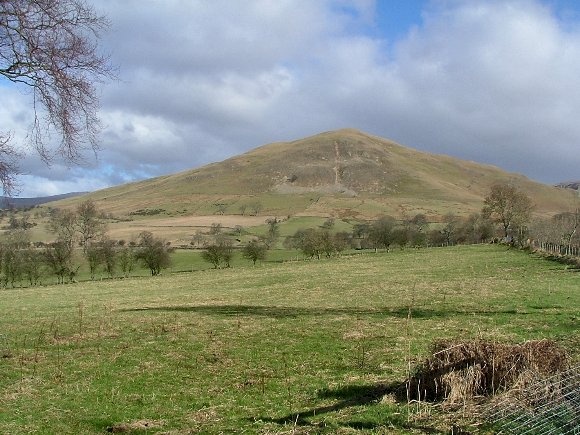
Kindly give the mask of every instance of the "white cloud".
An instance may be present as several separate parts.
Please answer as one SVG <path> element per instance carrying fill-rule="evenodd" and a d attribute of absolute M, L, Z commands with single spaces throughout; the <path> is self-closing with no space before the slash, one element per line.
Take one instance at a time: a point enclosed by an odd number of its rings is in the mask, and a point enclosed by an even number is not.
<path fill-rule="evenodd" d="M 546 3 L 529 0 L 483 1 L 433 0 L 425 10 L 422 21 L 400 40 L 392 42 L 376 36 L 373 0 L 265 1 L 106 1 L 96 3 L 114 24 L 105 41 L 119 67 L 120 81 L 103 88 L 103 149 L 99 155 L 99 167 L 84 171 L 88 177 L 86 184 L 81 173 L 74 175 L 79 186 L 97 186 L 184 169 L 219 160 L 269 142 L 294 139 L 335 128 L 353 127 L 396 140 L 408 146 L 494 164 L 548 182 L 579 177 L 580 101 L 580 24 L 572 18 L 563 23 Z M 14 112 L 0 111 L 0 119 L 16 130 L 28 115 L 20 99 Z M 71 170 L 58 168 L 54 175 L 30 163 L 36 175 L 62 181 Z M 0 88 L 3 101 L 8 90 Z"/>

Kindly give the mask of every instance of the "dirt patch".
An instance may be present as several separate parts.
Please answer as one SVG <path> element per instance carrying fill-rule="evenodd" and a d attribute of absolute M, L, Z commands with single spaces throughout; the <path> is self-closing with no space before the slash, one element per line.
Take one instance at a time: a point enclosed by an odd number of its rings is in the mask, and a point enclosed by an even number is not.
<path fill-rule="evenodd" d="M 542 376 L 552 375 L 568 368 L 568 358 L 566 352 L 551 340 L 530 341 L 520 344 L 503 344 L 476 340 L 464 342 L 443 340 L 435 343 L 431 352 L 431 356 L 418 366 L 414 374 L 406 382 L 407 395 L 411 399 L 426 401 L 436 401 L 461 402 L 480 396 L 490 396 L 499 391 L 505 391 L 516 385 L 532 373 Z"/>
<path fill-rule="evenodd" d="M 271 216 L 252 216 L 230 215 L 212 215 L 208 216 L 186 216 L 180 217 L 143 220 L 136 222 L 139 225 L 175 227 L 209 227 L 214 223 L 220 223 L 223 227 L 232 228 L 238 225 L 245 227 L 250 227 L 265 224 L 265 221 Z"/>
<path fill-rule="evenodd" d="M 107 428 L 107 432 L 114 433 L 129 433 L 139 431 L 154 429 L 159 429 L 164 426 L 164 421 L 152 420 L 138 420 L 133 422 L 127 423 L 118 423 L 111 426 Z"/>

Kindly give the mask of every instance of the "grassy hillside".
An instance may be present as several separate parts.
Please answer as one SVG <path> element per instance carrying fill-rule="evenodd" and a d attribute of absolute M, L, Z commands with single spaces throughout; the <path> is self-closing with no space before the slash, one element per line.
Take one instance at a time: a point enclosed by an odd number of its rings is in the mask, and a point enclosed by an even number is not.
<path fill-rule="evenodd" d="M 410 406 L 391 393 L 390 386 L 406 379 L 408 364 L 423 359 L 434 338 L 481 338 L 503 342 L 550 338 L 564 346 L 577 361 L 580 355 L 578 274 L 560 265 L 501 247 L 488 245 L 359 255 L 324 261 L 306 261 L 161 276 L 37 288 L 1 290 L 2 314 L 0 321 L 0 433 L 103 433 L 110 430 L 179 434 L 194 433 L 449 433 L 453 423 L 477 433 L 464 411 L 445 415 L 442 407 L 416 403 Z"/>
<path fill-rule="evenodd" d="M 284 216 L 289 215 L 371 217 L 384 213 L 399 215 L 403 213 L 425 213 L 434 220 L 450 211 L 461 214 L 480 210 L 483 198 L 492 184 L 499 182 L 512 183 L 530 195 L 536 203 L 538 213 L 554 213 L 568 208 L 573 194 L 568 191 L 534 182 L 521 175 L 506 173 L 498 168 L 439 155 L 420 152 L 385 139 L 354 130 L 338 130 L 291 142 L 269 144 L 222 162 L 175 174 L 98 191 L 87 196 L 96 201 L 101 209 L 119 216 L 131 216 L 135 218 L 152 213 L 157 217 L 194 216 L 219 214 L 240 215 L 245 206 L 245 214 L 252 214 L 252 208 L 257 203 L 261 204 L 257 214 Z M 65 200 L 54 204 L 58 206 L 72 206 L 79 200 Z"/>

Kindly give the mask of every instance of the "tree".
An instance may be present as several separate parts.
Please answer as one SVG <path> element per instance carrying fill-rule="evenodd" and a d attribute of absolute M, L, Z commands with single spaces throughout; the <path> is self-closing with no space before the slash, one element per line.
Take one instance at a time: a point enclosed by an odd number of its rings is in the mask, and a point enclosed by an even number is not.
<path fill-rule="evenodd" d="M 135 256 L 134 248 L 127 246 L 122 246 L 116 255 L 118 262 L 120 268 L 125 278 L 128 278 L 131 272 L 133 271 L 136 259 Z"/>
<path fill-rule="evenodd" d="M 93 241 L 85 246 L 84 252 L 89 268 L 91 279 L 94 279 L 99 266 L 103 266 L 109 277 L 113 277 L 116 264 L 117 256 L 114 247 L 114 241 L 103 235 L 98 241 Z"/>
<path fill-rule="evenodd" d="M 559 236 L 561 241 L 569 247 L 572 245 L 573 241 L 578 234 L 578 230 L 580 226 L 580 208 L 576 208 L 576 210 L 572 212 L 565 212 L 557 214 L 553 218 L 553 223 Z"/>
<path fill-rule="evenodd" d="M 336 232 L 333 237 L 334 247 L 335 251 L 339 254 L 352 245 L 352 237 L 350 233 L 346 232 Z"/>
<path fill-rule="evenodd" d="M 352 236 L 353 246 L 358 249 L 365 249 L 369 247 L 369 243 L 370 225 L 367 223 L 354 223 L 352 231 Z"/>
<path fill-rule="evenodd" d="M 233 244 L 231 240 L 227 239 L 224 239 L 220 240 L 219 244 L 221 251 L 221 256 L 226 268 L 229 268 L 231 265 L 231 261 L 233 257 L 234 252 L 233 249 Z"/>
<path fill-rule="evenodd" d="M 408 229 L 408 235 L 410 243 L 414 246 L 424 246 L 427 242 L 427 235 L 429 224 L 427 218 L 423 213 L 419 213 L 409 220 L 407 225 Z"/>
<path fill-rule="evenodd" d="M 154 237 L 152 233 L 148 231 L 144 231 L 139 234 L 139 247 L 135 254 L 135 258 L 143 263 L 150 270 L 152 277 L 160 274 L 162 269 L 166 268 L 170 265 L 171 261 L 169 250 L 167 245 L 162 239 Z"/>
<path fill-rule="evenodd" d="M 84 255 L 88 263 L 91 280 L 94 280 L 97 270 L 99 266 L 104 260 L 102 251 L 98 245 L 95 243 L 84 247 Z"/>
<path fill-rule="evenodd" d="M 490 219 L 501 226 L 502 232 L 505 239 L 507 240 L 511 237 L 516 237 L 530 220 L 533 207 L 532 200 L 526 194 L 519 190 L 514 186 L 507 184 L 496 184 L 491 187 L 489 194 L 485 197 L 482 211 L 482 215 Z"/>
<path fill-rule="evenodd" d="M 204 237 L 203 233 L 199 230 L 197 230 L 195 234 L 192 236 L 191 245 L 195 247 L 196 246 L 200 247 L 204 239 Z"/>
<path fill-rule="evenodd" d="M 263 207 L 261 203 L 262 202 L 257 201 L 252 203 L 249 206 L 251 210 L 251 215 L 256 216 L 259 214 Z"/>
<path fill-rule="evenodd" d="M 244 247 L 242 251 L 243 257 L 252 261 L 255 266 L 257 260 L 264 260 L 266 257 L 267 247 L 263 244 L 256 240 L 250 240 Z"/>
<path fill-rule="evenodd" d="M 71 249 L 73 248 L 77 237 L 76 231 L 77 229 L 77 216 L 75 212 L 68 210 L 54 209 L 51 213 L 48 224 L 49 231 L 56 236 L 56 240 L 67 245 Z"/>
<path fill-rule="evenodd" d="M 99 243 L 102 254 L 104 259 L 103 262 L 104 269 L 111 279 L 114 275 L 115 270 L 117 263 L 117 252 L 115 248 L 115 242 L 104 235 Z"/>
<path fill-rule="evenodd" d="M 80 243 L 85 252 L 93 242 L 101 241 L 105 231 L 105 224 L 100 218 L 100 213 L 95 204 L 92 200 L 86 200 L 79 204 L 76 209 L 77 219 L 77 226 L 80 237 Z"/>
<path fill-rule="evenodd" d="M 491 238 L 493 234 L 493 226 L 489 219 L 478 213 L 473 213 L 467 217 L 467 219 L 463 222 L 458 231 L 461 233 L 460 237 L 463 242 L 468 243 L 481 243 Z"/>
<path fill-rule="evenodd" d="M 39 281 L 43 274 L 43 265 L 42 252 L 37 250 L 32 247 L 28 247 L 23 250 L 22 254 L 24 262 L 23 271 L 24 276 L 27 278 L 31 286 L 37 285 Z"/>
<path fill-rule="evenodd" d="M 73 263 L 74 255 L 74 249 L 70 244 L 60 240 L 58 240 L 51 244 L 47 245 L 44 251 L 44 261 L 57 277 L 59 284 L 64 283 L 67 277 L 69 281 L 73 281 L 78 269 L 74 267 Z"/>
<path fill-rule="evenodd" d="M 329 258 L 336 253 L 336 247 L 334 238 L 328 230 L 318 230 L 318 234 L 320 246 L 321 251 L 325 254 L 327 258 Z"/>
<path fill-rule="evenodd" d="M 376 221 L 371 225 L 369 237 L 374 248 L 377 250 L 377 248 L 384 248 L 388 250 L 390 246 L 394 241 L 393 232 L 396 225 L 396 220 L 391 216 L 382 216 Z"/>
<path fill-rule="evenodd" d="M 13 288 L 16 282 L 21 280 L 25 272 L 26 260 L 26 251 L 30 245 L 30 236 L 28 230 L 22 229 L 13 229 L 8 232 L 3 240 L 2 253 L 2 269 L 4 281 L 4 285 L 11 284 Z"/>
<path fill-rule="evenodd" d="M 280 234 L 280 230 L 279 225 L 280 221 L 276 217 L 270 218 L 266 220 L 266 224 L 268 225 L 268 229 L 266 239 L 266 244 L 268 248 L 270 248 L 275 245 L 278 239 Z"/>
<path fill-rule="evenodd" d="M 1 0 L 0 5 L 0 76 L 14 83 L 24 85 L 31 90 L 34 118 L 30 136 L 32 144 L 45 162 L 50 162 L 55 155 L 60 155 L 68 162 L 78 162 L 87 145 L 95 151 L 98 147 L 96 137 L 100 127 L 97 115 L 98 107 L 98 96 L 95 84 L 113 76 L 107 58 L 99 54 L 97 43 L 101 33 L 108 25 L 107 20 L 97 14 L 82 0 Z M 11 143 L 11 133 L 0 131 L 0 180 L 5 194 L 10 194 L 14 188 L 15 177 L 18 172 L 16 161 L 19 155 Z M 60 143 L 54 151 L 49 148 L 47 139 L 49 130 L 56 130 L 60 138 Z"/>
<path fill-rule="evenodd" d="M 204 260 L 212 264 L 216 270 L 220 266 L 223 261 L 225 267 L 230 268 L 231 259 L 233 258 L 233 247 L 232 243 L 229 239 L 225 238 L 220 238 L 220 240 L 216 243 L 206 245 L 204 250 L 201 255 Z"/>
<path fill-rule="evenodd" d="M 459 219 L 454 213 L 448 212 L 443 218 L 444 227 L 440 230 L 443 237 L 444 243 L 448 246 L 455 244 L 456 240 L 456 235 L 459 224 Z"/>
<path fill-rule="evenodd" d="M 210 244 L 205 247 L 201 254 L 202 259 L 210 263 L 214 266 L 214 270 L 218 268 L 221 262 L 221 254 L 219 245 L 215 244 Z"/>
<path fill-rule="evenodd" d="M 328 218 L 322 225 L 322 227 L 323 229 L 332 230 L 335 225 L 335 219 L 333 218 Z"/>
<path fill-rule="evenodd" d="M 301 250 L 306 257 L 320 259 L 322 253 L 325 252 L 325 245 L 326 241 L 322 231 L 312 228 L 307 229 L 300 229 L 292 236 L 287 238 L 285 245 L 291 248 Z"/>
<path fill-rule="evenodd" d="M 220 223 L 212 223 L 209 232 L 210 234 L 216 236 L 221 234 L 222 230 L 222 224 Z"/>

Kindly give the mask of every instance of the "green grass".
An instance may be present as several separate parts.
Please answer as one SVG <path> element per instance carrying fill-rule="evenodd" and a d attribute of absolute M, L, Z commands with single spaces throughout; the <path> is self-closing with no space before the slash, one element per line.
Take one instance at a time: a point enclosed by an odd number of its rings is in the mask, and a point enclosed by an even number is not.
<path fill-rule="evenodd" d="M 265 262 L 253 267 L 241 262 L 231 269 L 169 274 L 153 278 L 137 278 L 0 291 L 0 433 L 67 433 L 82 434 L 103 433 L 115 423 L 137 428 L 143 421 L 166 433 L 325 433 L 448 433 L 455 417 L 442 414 L 441 408 L 421 404 L 421 415 L 390 393 L 389 386 L 405 380 L 409 357 L 413 363 L 424 358 L 434 338 L 480 338 L 514 342 L 545 338 L 556 339 L 578 361 L 580 345 L 578 330 L 580 274 L 558 264 L 494 245 L 361 254 L 320 261 Z"/>

